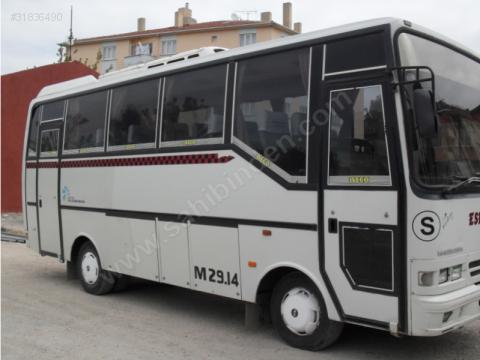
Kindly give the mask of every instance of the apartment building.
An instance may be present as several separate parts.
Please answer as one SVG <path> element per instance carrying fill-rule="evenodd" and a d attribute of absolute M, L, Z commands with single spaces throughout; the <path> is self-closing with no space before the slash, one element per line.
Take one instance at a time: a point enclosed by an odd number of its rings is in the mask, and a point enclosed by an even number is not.
<path fill-rule="evenodd" d="M 93 68 L 101 74 L 164 57 L 170 56 L 192 49 L 209 46 L 231 48 L 248 45 L 254 43 L 296 34 L 301 32 L 301 23 L 297 22 L 292 26 L 292 4 L 288 2 L 283 4 L 283 19 L 282 24 L 272 21 L 272 12 L 262 12 L 259 20 L 227 20 L 203 22 L 199 23 L 192 17 L 192 10 L 187 3 L 176 11 L 174 17 L 174 26 L 154 29 L 146 29 L 146 18 L 137 18 L 137 30 L 132 32 L 79 39 L 75 40 L 72 47 L 72 60 L 78 60 Z"/>

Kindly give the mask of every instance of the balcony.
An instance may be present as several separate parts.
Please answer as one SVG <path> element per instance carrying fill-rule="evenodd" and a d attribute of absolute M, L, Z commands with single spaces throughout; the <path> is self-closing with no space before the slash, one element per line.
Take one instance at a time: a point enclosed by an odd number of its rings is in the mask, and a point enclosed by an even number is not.
<path fill-rule="evenodd" d="M 124 57 L 124 66 L 126 67 L 145 63 L 156 59 L 157 58 L 153 56 L 148 54 L 141 54 L 137 55 L 133 55 Z"/>

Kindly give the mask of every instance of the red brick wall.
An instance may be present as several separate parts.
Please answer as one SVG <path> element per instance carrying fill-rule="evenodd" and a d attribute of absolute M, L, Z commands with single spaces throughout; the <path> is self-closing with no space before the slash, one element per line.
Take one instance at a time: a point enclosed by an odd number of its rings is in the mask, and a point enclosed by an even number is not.
<path fill-rule="evenodd" d="M 29 103 L 44 86 L 88 75 L 99 76 L 96 72 L 78 62 L 70 62 L 44 66 L 1 76 L 1 165 L 2 170 L 1 181 L 1 212 L 20 212 L 22 208 L 21 198 L 22 198 L 21 186 L 22 172 L 21 174 L 24 136 Z"/>

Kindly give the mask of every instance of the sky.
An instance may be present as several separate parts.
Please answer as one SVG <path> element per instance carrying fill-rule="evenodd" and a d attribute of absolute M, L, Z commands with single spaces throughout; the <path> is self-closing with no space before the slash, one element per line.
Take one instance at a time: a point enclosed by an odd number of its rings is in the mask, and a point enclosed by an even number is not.
<path fill-rule="evenodd" d="M 136 18 L 145 16 L 147 29 L 172 26 L 174 21 L 174 12 L 186 2 L 178 0 L 139 0 L 133 1 L 109 0 L 1 0 L 1 73 L 5 74 L 55 62 L 57 58 L 58 43 L 67 39 L 69 27 L 69 7 L 74 5 L 73 30 L 75 38 L 81 38 L 127 32 L 136 30 Z M 459 42 L 480 54 L 480 0 L 356 0 L 291 0 L 293 7 L 293 21 L 303 23 L 303 33 L 357 21 L 381 17 L 395 17 L 406 19 L 436 31 Z M 263 11 L 271 11 L 275 22 L 282 23 L 282 0 L 190 0 L 189 4 L 198 22 L 217 20 L 230 20 L 233 12 L 246 19 L 246 11 L 258 11 L 250 14 L 250 20 L 257 20 Z"/>

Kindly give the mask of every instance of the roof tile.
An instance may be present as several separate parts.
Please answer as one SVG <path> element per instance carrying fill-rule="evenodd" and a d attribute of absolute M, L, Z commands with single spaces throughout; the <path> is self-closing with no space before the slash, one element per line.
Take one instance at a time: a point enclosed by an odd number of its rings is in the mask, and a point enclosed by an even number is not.
<path fill-rule="evenodd" d="M 138 31 L 102 36 L 79 39 L 75 39 L 75 44 L 79 44 L 86 43 L 109 40 L 114 40 L 120 38 L 134 38 L 153 35 L 159 35 L 167 33 L 172 33 L 186 31 L 192 31 L 222 27 L 233 27 L 252 24 L 259 24 L 263 23 L 259 21 L 243 20 L 222 20 L 220 21 L 214 21 L 192 24 L 181 27 L 177 27 L 173 26 L 169 27 L 153 29 L 142 31 Z"/>

